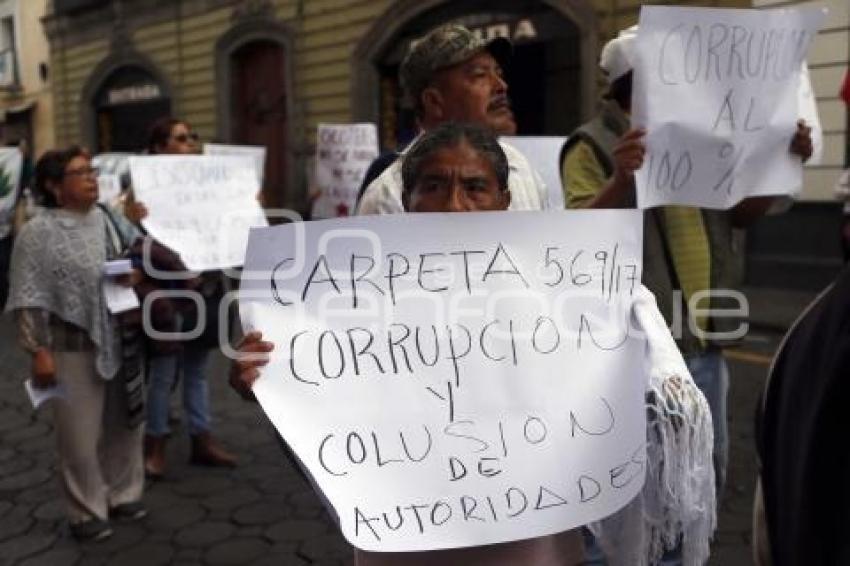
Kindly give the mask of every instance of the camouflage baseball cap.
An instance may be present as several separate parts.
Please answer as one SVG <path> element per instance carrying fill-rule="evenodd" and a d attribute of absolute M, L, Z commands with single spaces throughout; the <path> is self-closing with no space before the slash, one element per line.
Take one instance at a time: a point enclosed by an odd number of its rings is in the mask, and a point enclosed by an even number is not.
<path fill-rule="evenodd" d="M 504 69 L 512 55 L 512 45 L 508 39 L 500 37 L 485 41 L 481 39 L 466 27 L 456 24 L 446 24 L 432 30 L 423 37 L 412 42 L 409 50 L 401 64 L 399 73 L 402 86 L 411 99 L 415 99 L 427 86 L 436 71 L 464 62 L 483 50 L 488 51 Z"/>

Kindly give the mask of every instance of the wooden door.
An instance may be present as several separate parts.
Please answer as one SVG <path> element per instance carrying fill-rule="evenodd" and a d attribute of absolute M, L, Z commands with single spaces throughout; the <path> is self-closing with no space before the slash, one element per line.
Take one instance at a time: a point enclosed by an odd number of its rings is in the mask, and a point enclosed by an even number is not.
<path fill-rule="evenodd" d="M 243 45 L 231 55 L 231 143 L 238 144 L 265 146 L 267 150 L 263 191 L 265 206 L 279 207 L 287 203 L 286 170 L 286 142 L 287 98 L 284 68 L 284 51 L 282 46 L 272 41 L 258 40 Z"/>

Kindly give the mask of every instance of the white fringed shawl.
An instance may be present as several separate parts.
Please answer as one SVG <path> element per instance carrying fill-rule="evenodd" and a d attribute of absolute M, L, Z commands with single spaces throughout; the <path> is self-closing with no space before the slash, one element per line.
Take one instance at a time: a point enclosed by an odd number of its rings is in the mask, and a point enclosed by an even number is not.
<path fill-rule="evenodd" d="M 675 548 L 681 539 L 683 566 L 702 566 L 709 559 L 710 541 L 716 526 L 715 476 L 712 461 L 713 434 L 710 410 L 702 392 L 697 388 L 656 304 L 654 295 L 642 286 L 633 311 L 638 326 L 647 337 L 647 359 L 649 374 L 647 397 L 647 454 L 648 468 L 645 486 L 640 494 L 621 511 L 599 522 L 589 525 L 606 555 L 610 566 L 646 566 L 657 562 L 665 550 Z"/>

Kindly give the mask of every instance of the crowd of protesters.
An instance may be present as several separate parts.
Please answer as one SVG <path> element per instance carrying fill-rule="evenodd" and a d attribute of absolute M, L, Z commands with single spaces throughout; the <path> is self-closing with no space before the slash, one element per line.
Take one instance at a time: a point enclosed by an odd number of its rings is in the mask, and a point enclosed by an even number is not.
<path fill-rule="evenodd" d="M 234 467 L 237 459 L 213 439 L 206 367 L 211 349 L 218 347 L 218 320 L 198 311 L 218 312 L 218 302 L 229 285 L 222 273 L 210 272 L 187 278 L 176 275 L 187 271 L 177 254 L 155 242 L 140 225 L 148 213 L 129 188 L 119 207 L 99 205 L 96 172 L 86 149 L 73 147 L 45 153 L 38 161 L 31 189 L 42 210 L 18 232 L 12 252 L 7 310 L 14 313 L 22 345 L 32 356 L 32 383 L 40 388 L 61 384 L 65 396 L 53 403 L 60 478 L 72 534 L 80 540 L 100 540 L 112 534 L 111 518 L 138 519 L 146 515 L 143 499 L 144 478 L 158 479 L 167 474 L 166 455 L 172 391 L 180 386 L 194 465 Z M 526 564 L 545 565 L 661 563 L 702 563 L 706 560 L 715 503 L 724 486 L 728 444 L 726 405 L 729 376 L 720 343 L 705 339 L 701 331 L 720 330 L 723 322 L 688 310 L 693 295 L 712 288 L 736 288 L 742 284 L 732 248 L 732 228 L 748 226 L 769 209 L 771 198 L 747 199 L 729 211 L 712 211 L 689 207 L 661 207 L 644 212 L 643 281 L 652 304 L 648 318 L 672 325 L 673 312 L 684 312 L 694 320 L 674 343 L 665 328 L 659 348 L 669 343 L 692 377 L 678 375 L 675 388 L 690 400 L 679 407 L 662 393 L 670 387 L 647 391 L 647 403 L 655 409 L 653 427 L 665 426 L 667 412 L 693 411 L 692 423 L 713 423 L 713 445 L 702 447 L 714 463 L 712 477 L 689 480 L 710 511 L 678 508 L 680 523 L 659 527 L 633 508 L 634 528 L 656 529 L 624 545 L 625 522 L 523 541 L 465 549 L 402 554 L 355 552 L 356 564 Z M 357 214 L 541 210 L 549 206 L 544 185 L 523 154 L 496 137 L 517 131 L 502 70 L 510 63 L 511 44 L 502 38 L 485 42 L 461 25 L 440 26 L 412 45 L 400 68 L 400 78 L 414 108 L 421 132 L 404 150 L 383 157 L 371 168 L 357 204 Z M 562 182 L 567 208 L 635 208 L 634 172 L 643 165 L 645 131 L 629 128 L 635 30 L 629 29 L 604 46 L 599 64 L 609 84 L 598 115 L 571 135 L 562 153 Z M 208 324 L 201 336 L 189 342 L 158 340 L 145 335 L 139 315 L 109 313 L 102 289 L 104 277 L 113 285 L 132 288 L 141 299 L 157 289 L 190 289 L 202 293 L 204 305 L 167 297 L 151 301 L 152 325 L 165 333 L 192 327 L 202 313 Z M 246 398 L 274 346 L 254 331 L 243 338 L 229 378 L 232 386 Z M 197 154 L 199 141 L 186 122 L 165 117 L 151 125 L 147 154 Z M 792 527 L 776 510 L 786 476 L 769 466 L 762 476 L 767 512 L 762 547 L 780 549 L 794 538 L 785 534 Z M 847 302 L 835 290 L 800 325 L 777 374 L 804 372 L 805 347 L 824 347 L 828 340 L 804 338 L 805 329 Z M 804 161 L 813 153 L 809 128 L 802 122 L 787 147 Z M 766 434 L 759 454 L 793 460 L 776 435 Z M 142 248 L 149 249 L 158 270 L 175 272 L 174 279 L 154 278 L 143 271 Z M 686 516 L 702 525 L 703 541 L 685 541 L 681 530 Z M 104 276 L 104 263 L 120 258 L 130 259 L 130 269 L 116 276 Z M 762 422 L 776 432 L 782 424 L 774 405 L 765 404 Z M 765 400 L 796 395 L 791 376 L 783 379 L 784 389 Z M 673 436 L 700 432 L 674 425 L 668 433 Z M 810 478 L 811 469 L 798 466 L 800 479 Z M 664 546 L 650 544 L 663 528 Z M 665 497 L 650 486 L 644 497 Z M 771 513 L 778 518 L 771 532 Z M 824 372 L 839 371 L 833 363 Z M 664 481 L 675 481 L 665 470 Z"/>

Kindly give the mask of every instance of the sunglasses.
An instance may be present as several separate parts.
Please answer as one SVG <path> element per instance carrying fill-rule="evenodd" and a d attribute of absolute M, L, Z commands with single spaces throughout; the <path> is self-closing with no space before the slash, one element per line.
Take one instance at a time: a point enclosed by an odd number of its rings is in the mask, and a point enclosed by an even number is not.
<path fill-rule="evenodd" d="M 172 139 L 179 143 L 186 143 L 190 140 L 194 142 L 199 142 L 199 135 L 195 132 L 187 134 L 179 134 L 171 137 Z"/>

